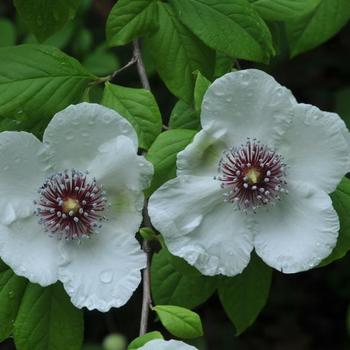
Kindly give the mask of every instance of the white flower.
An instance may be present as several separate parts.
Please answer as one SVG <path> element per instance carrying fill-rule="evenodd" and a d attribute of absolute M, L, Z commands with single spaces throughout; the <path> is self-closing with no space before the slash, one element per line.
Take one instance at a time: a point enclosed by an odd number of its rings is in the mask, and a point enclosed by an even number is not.
<path fill-rule="evenodd" d="M 181 257 L 206 275 L 221 274 L 231 276 L 238 274 L 248 265 L 252 248 L 269 265 L 288 274 L 310 269 L 330 254 L 336 243 L 339 227 L 339 221 L 328 194 L 334 191 L 341 178 L 350 168 L 349 148 L 350 134 L 337 114 L 320 111 L 317 107 L 305 104 L 298 104 L 289 90 L 281 86 L 269 75 L 261 71 L 251 69 L 228 74 L 215 81 L 206 92 L 203 102 L 201 120 L 203 130 L 198 133 L 191 144 L 177 156 L 177 177 L 167 182 L 152 195 L 149 204 L 149 212 L 154 226 L 164 235 L 165 241 L 171 253 Z"/>
<path fill-rule="evenodd" d="M 137 136 L 131 125 L 116 112 L 95 104 L 84 103 L 70 106 L 55 115 L 45 131 L 42 143 L 31 134 L 24 132 L 1 132 L 0 138 L 0 256 L 18 275 L 25 276 L 32 282 L 45 286 L 61 281 L 75 306 L 104 311 L 125 304 L 139 284 L 141 277 L 140 271 L 145 265 L 145 257 L 135 236 L 142 219 L 143 189 L 147 187 L 153 171 L 152 165 L 141 156 L 137 156 Z"/>
<path fill-rule="evenodd" d="M 151 341 L 147 343 L 138 350 L 198 350 L 194 347 L 186 344 L 180 341 L 173 340 L 167 341 L 161 339 L 157 339 Z"/>

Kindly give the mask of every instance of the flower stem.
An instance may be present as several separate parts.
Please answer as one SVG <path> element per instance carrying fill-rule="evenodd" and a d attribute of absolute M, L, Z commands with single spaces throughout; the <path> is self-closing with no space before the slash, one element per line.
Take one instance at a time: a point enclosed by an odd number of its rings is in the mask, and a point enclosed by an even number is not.
<path fill-rule="evenodd" d="M 143 249 L 147 257 L 146 267 L 143 271 L 142 275 L 143 283 L 143 295 L 141 316 L 139 336 L 146 334 L 148 327 L 149 311 L 152 305 L 150 286 L 151 279 L 150 278 L 150 271 L 152 255 L 152 251 L 148 240 L 144 240 L 142 246 Z M 138 74 L 141 82 L 144 89 L 151 90 L 150 85 L 145 68 L 140 49 L 139 42 L 136 38 L 133 42 L 133 56 L 136 61 Z M 146 199 L 145 202 L 143 212 L 144 221 L 142 226 L 152 228 L 151 222 L 149 217 L 147 208 L 148 206 L 148 202 Z"/>
<path fill-rule="evenodd" d="M 137 68 L 138 72 L 142 85 L 144 89 L 151 90 L 150 85 L 145 68 L 143 61 L 141 52 L 139 44 L 139 42 L 136 38 L 133 42 L 133 49 L 134 47 L 133 53 L 137 63 Z"/>

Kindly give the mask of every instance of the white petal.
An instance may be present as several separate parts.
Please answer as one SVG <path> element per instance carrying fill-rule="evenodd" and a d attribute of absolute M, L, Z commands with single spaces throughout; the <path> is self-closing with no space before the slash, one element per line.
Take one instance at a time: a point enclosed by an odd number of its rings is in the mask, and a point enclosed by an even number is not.
<path fill-rule="evenodd" d="M 245 268 L 249 261 L 252 248 L 252 226 L 248 217 L 241 212 L 236 210 L 232 203 L 225 203 L 222 191 L 218 182 L 209 177 L 181 176 L 167 182 L 151 196 L 149 203 L 149 213 L 153 224 L 163 235 L 167 246 L 172 254 L 182 257 L 190 264 L 194 266 L 205 275 L 213 275 L 220 274 L 231 276 L 238 274 Z"/>
<path fill-rule="evenodd" d="M 48 168 L 45 161 L 43 144 L 31 134 L 24 132 L 1 132 L 0 137 L 0 224 L 9 225 L 18 218 L 24 218 L 30 216 L 33 210 L 33 201 L 38 197 L 37 190 L 42 184 L 45 178 L 45 173 Z"/>
<path fill-rule="evenodd" d="M 72 105 L 63 110 L 55 115 L 46 129 L 43 137 L 44 143 L 48 145 L 51 153 L 52 161 L 55 165 L 57 170 L 74 168 L 81 171 L 85 171 L 91 160 L 94 159 L 101 145 L 121 135 L 130 138 L 137 148 L 137 138 L 136 133 L 130 123 L 116 112 L 100 105 L 87 103 L 82 103 L 77 105 Z"/>
<path fill-rule="evenodd" d="M 138 200 L 143 203 L 142 195 L 136 196 L 129 191 L 112 200 L 112 212 L 108 214 L 110 218 L 115 217 L 107 222 L 103 222 L 99 233 L 93 234 L 89 240 L 83 239 L 81 245 L 74 241 L 64 243 L 61 250 L 62 262 L 59 272 L 60 278 L 74 305 L 80 308 L 85 307 L 91 310 L 96 309 L 103 312 L 107 311 L 112 307 L 120 307 L 127 302 L 141 281 L 141 275 L 140 270 L 145 267 L 146 257 L 134 235 L 138 229 L 142 219 L 141 208 L 136 208 Z"/>
<path fill-rule="evenodd" d="M 142 156 L 137 156 L 137 148 L 129 137 L 119 136 L 103 144 L 98 148 L 98 152 L 95 157 L 88 166 L 87 169 L 106 189 L 119 190 L 127 187 L 132 190 L 141 191 L 149 186 L 153 172 L 153 165 Z"/>
<path fill-rule="evenodd" d="M 203 130 L 196 134 L 192 142 L 182 151 L 177 156 L 177 175 L 179 175 L 215 176 L 218 171 L 218 166 L 223 152 L 227 147 L 223 142 L 209 135 Z"/>
<path fill-rule="evenodd" d="M 0 255 L 4 262 L 10 266 L 16 274 L 28 278 L 31 282 L 40 284 L 42 286 L 47 286 L 56 282 L 58 278 L 58 241 L 55 237 L 50 237 L 48 233 L 43 231 L 42 227 L 38 222 L 37 216 L 33 216 L 17 220 L 10 225 L 6 226 L 0 225 Z"/>
<path fill-rule="evenodd" d="M 174 340 L 170 340 L 168 341 L 160 339 L 156 339 L 151 341 L 147 343 L 138 350 L 198 350 L 194 347 L 189 345 L 184 343 L 184 342 Z"/>
<path fill-rule="evenodd" d="M 285 273 L 294 273 L 307 270 L 316 266 L 326 257 L 330 254 L 337 241 L 339 226 L 339 222 L 337 214 L 333 208 L 330 197 L 324 192 L 314 188 L 307 184 L 301 183 L 291 183 L 289 187 L 289 195 L 284 197 L 276 206 L 266 211 L 261 210 L 256 214 L 257 226 L 257 231 L 254 242 L 255 248 L 258 255 L 269 265 Z"/>
<path fill-rule="evenodd" d="M 277 146 L 278 151 L 285 159 L 287 166 L 287 178 L 293 181 L 301 181 L 310 183 L 329 193 L 333 191 L 342 178 L 349 169 L 350 159 L 350 148 L 345 136 L 349 139 L 350 135 L 340 118 L 335 114 L 324 112 L 313 106 L 304 104 L 300 104 L 295 107 L 293 122 L 281 141 Z"/>
<path fill-rule="evenodd" d="M 256 138 L 271 147 L 274 143 L 275 139 L 281 137 L 291 118 L 290 112 L 292 107 L 297 103 L 290 91 L 276 82 L 273 77 L 262 71 L 253 69 L 249 69 L 227 74 L 216 80 L 209 88 L 204 96 L 202 108 L 201 121 L 203 129 L 215 137 L 225 139 L 228 147 L 237 146 L 246 141 L 247 137 Z"/>

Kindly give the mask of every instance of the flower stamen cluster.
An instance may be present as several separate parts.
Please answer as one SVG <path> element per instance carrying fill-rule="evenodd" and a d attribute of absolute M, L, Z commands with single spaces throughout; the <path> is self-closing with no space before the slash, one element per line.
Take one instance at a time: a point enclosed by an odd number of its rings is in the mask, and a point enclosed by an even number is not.
<path fill-rule="evenodd" d="M 46 179 L 44 183 L 39 189 L 40 196 L 39 201 L 34 202 L 38 205 L 36 213 L 39 217 L 39 223 L 44 226 L 46 231 L 55 234 L 63 235 L 65 239 L 85 238 L 89 237 L 92 233 L 98 233 L 97 229 L 102 227 L 100 222 L 107 219 L 103 216 L 107 202 L 106 193 L 100 184 L 99 186 L 94 178 L 91 182 L 87 178 L 87 174 L 73 169 L 58 173 Z"/>
<path fill-rule="evenodd" d="M 283 163 L 283 157 L 278 154 L 267 146 L 262 144 L 255 139 L 251 140 L 248 138 L 246 144 L 225 151 L 219 163 L 219 176 L 215 177 L 221 182 L 221 187 L 227 189 L 225 193 L 225 201 L 236 203 L 240 209 L 246 210 L 250 209 L 254 210 L 261 206 L 273 203 L 280 199 L 280 194 L 288 192 L 286 188 L 287 183 L 285 170 L 287 165 Z"/>

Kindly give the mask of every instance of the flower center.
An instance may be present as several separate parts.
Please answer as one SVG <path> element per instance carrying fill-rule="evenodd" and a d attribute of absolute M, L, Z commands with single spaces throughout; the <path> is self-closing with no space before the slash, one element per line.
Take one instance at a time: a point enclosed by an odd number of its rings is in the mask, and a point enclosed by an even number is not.
<path fill-rule="evenodd" d="M 254 210 L 259 207 L 270 203 L 274 204 L 280 197 L 280 193 L 287 193 L 286 187 L 287 183 L 285 170 L 286 166 L 283 162 L 283 158 L 278 154 L 265 145 L 263 145 L 258 141 L 248 139 L 245 145 L 233 148 L 224 152 L 219 164 L 219 176 L 215 178 L 221 181 L 221 187 L 227 189 L 225 193 L 225 201 L 237 203 L 239 208 L 245 210 L 251 209 Z"/>
<path fill-rule="evenodd" d="M 62 206 L 63 212 L 67 214 L 72 211 L 75 215 L 79 210 L 80 208 L 80 204 L 78 200 L 77 199 L 67 198 L 67 199 L 63 201 L 63 205 Z"/>
<path fill-rule="evenodd" d="M 98 184 L 95 179 L 89 181 L 84 173 L 74 170 L 71 171 L 65 170 L 46 179 L 44 183 L 39 189 L 40 197 L 35 203 L 37 207 L 36 213 L 39 218 L 39 223 L 44 226 L 46 231 L 56 234 L 62 235 L 67 239 L 73 239 L 77 238 L 88 237 L 93 233 L 97 233 L 97 229 L 101 227 L 101 221 L 106 220 L 103 214 L 106 208 L 106 194 Z"/>
<path fill-rule="evenodd" d="M 247 182 L 252 185 L 256 184 L 260 181 L 261 175 L 261 171 L 258 170 L 260 169 L 252 168 L 250 169 L 248 169 L 248 170 L 245 175 L 246 175 L 247 179 Z"/>

